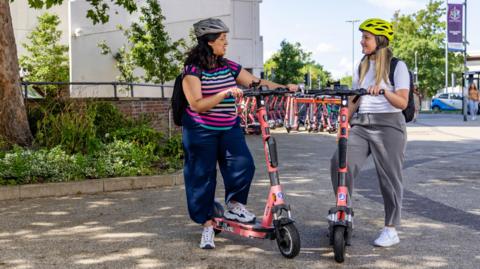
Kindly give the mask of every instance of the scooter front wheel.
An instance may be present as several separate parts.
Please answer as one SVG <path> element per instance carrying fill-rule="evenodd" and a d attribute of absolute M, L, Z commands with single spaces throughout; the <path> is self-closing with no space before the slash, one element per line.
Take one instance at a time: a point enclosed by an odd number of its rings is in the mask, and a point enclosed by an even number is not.
<path fill-rule="evenodd" d="M 289 224 L 279 227 L 278 234 L 276 239 L 278 247 L 282 255 L 287 258 L 293 258 L 299 254 L 300 250 L 300 237 L 298 231 L 293 223 L 289 223 Z"/>
<path fill-rule="evenodd" d="M 344 262 L 345 252 L 345 227 L 341 226 L 336 226 L 335 228 L 334 226 L 333 237 L 334 252 L 335 262 L 336 260 L 339 264 L 340 263 Z"/>

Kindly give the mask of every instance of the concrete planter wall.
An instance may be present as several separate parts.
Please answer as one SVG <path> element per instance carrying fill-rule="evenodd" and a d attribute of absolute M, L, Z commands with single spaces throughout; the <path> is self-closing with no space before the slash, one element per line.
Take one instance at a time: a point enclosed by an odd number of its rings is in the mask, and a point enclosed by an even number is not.
<path fill-rule="evenodd" d="M 173 174 L 152 176 L 140 177 L 109 178 L 55 183 L 33 184 L 25 185 L 0 187 L 0 200 L 24 199 L 31 198 L 87 194 L 91 194 L 115 191 L 131 190 L 170 186 L 181 185 L 183 184 L 183 173 L 180 171 Z"/>

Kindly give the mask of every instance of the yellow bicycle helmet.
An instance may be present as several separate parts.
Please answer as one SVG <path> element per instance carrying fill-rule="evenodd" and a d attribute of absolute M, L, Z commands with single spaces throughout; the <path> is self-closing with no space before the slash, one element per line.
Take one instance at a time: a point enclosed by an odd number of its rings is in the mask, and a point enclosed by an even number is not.
<path fill-rule="evenodd" d="M 359 30 L 369 32 L 375 35 L 379 35 L 384 36 L 391 42 L 392 41 L 394 36 L 393 27 L 391 23 L 382 19 L 374 18 L 373 18 L 365 20 L 359 27 Z"/>

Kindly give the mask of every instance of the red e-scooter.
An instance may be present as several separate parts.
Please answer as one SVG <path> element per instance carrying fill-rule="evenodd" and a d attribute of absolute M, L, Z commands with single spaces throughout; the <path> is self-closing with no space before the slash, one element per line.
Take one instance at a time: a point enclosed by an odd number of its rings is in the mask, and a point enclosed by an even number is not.
<path fill-rule="evenodd" d="M 281 95 L 288 93 L 288 89 L 264 90 L 259 86 L 259 83 L 252 83 L 252 89 L 244 91 L 243 95 L 246 97 L 254 97 L 257 102 L 257 118 L 260 124 L 268 173 L 271 185 L 262 219 L 258 220 L 254 223 L 244 223 L 224 218 L 223 215 L 224 209 L 219 203 L 215 202 L 215 216 L 213 220 L 213 227 L 216 233 L 223 231 L 234 233 L 245 237 L 276 240 L 279 249 L 282 255 L 287 258 L 293 258 L 298 255 L 300 248 L 300 238 L 291 215 L 290 205 L 285 203 L 285 196 L 282 190 L 280 183 L 278 171 L 278 161 L 276 144 L 275 139 L 271 137 L 265 105 L 264 96 Z"/>
<path fill-rule="evenodd" d="M 329 233 L 330 243 L 333 247 L 335 260 L 340 263 L 344 261 L 346 245 L 350 245 L 353 231 L 353 218 L 354 214 L 353 210 L 349 205 L 350 195 L 346 184 L 347 166 L 347 153 L 348 131 L 348 105 L 350 96 L 360 96 L 368 94 L 366 89 L 351 90 L 344 86 L 336 85 L 332 89 L 312 90 L 308 92 L 309 94 L 338 96 L 341 98 L 339 120 L 339 124 L 338 155 L 339 159 L 338 178 L 338 186 L 336 192 L 336 206 L 331 208 L 328 213 Z M 381 90 L 380 94 L 384 94 L 384 90 Z"/>

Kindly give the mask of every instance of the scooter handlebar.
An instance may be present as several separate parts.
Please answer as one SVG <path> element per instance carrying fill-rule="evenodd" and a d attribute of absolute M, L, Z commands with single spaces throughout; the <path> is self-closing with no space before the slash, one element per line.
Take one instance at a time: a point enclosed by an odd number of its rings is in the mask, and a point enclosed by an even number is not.
<path fill-rule="evenodd" d="M 271 90 L 264 90 L 261 88 L 257 88 L 259 89 L 253 89 L 244 90 L 243 92 L 243 96 L 247 97 L 254 96 L 265 96 L 278 95 L 282 95 L 290 93 L 293 93 L 287 88 L 278 88 Z"/>
<path fill-rule="evenodd" d="M 361 88 L 359 89 L 352 90 L 348 89 L 330 89 L 310 90 L 306 91 L 306 94 L 319 95 L 341 96 L 358 96 L 367 95 L 369 94 L 367 89 Z M 383 89 L 382 90 L 381 88 L 380 93 L 382 96 L 385 92 L 385 90 Z"/>
<path fill-rule="evenodd" d="M 258 87 L 260 88 L 248 89 L 243 91 L 243 96 L 247 97 L 258 96 L 284 95 L 286 94 L 303 95 L 312 95 L 317 96 L 321 95 L 340 96 L 357 96 L 368 95 L 368 90 L 363 88 L 352 90 L 343 88 L 335 89 L 330 89 L 308 90 L 303 93 L 299 92 L 292 92 L 287 88 L 278 88 L 271 90 L 266 89 L 263 87 Z M 384 94 L 385 90 L 381 89 L 380 94 Z"/>

